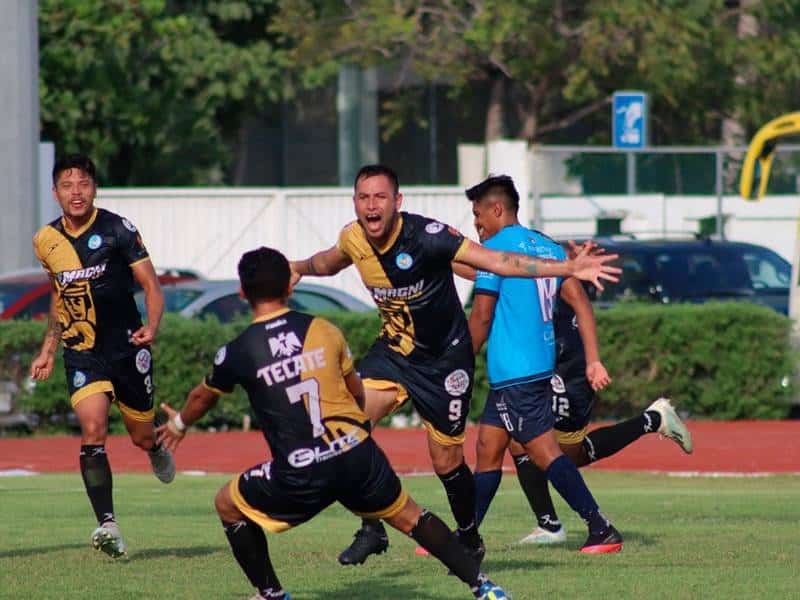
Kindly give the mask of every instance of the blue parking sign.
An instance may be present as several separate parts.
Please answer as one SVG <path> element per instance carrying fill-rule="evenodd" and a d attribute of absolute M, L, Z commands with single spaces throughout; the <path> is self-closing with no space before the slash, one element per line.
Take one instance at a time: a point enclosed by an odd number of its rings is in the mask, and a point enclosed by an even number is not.
<path fill-rule="evenodd" d="M 615 148 L 636 149 L 645 148 L 647 144 L 647 123 L 648 119 L 647 100 L 647 94 L 639 91 L 621 91 L 613 93 L 612 112 L 612 143 Z"/>

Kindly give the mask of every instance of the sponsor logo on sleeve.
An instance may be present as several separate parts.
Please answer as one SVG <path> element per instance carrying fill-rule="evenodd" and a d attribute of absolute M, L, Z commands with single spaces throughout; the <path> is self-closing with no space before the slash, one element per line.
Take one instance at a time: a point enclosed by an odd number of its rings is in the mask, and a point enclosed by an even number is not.
<path fill-rule="evenodd" d="M 125 228 L 131 232 L 135 233 L 138 231 L 136 227 L 126 218 L 122 218 L 122 223 Z"/>
<path fill-rule="evenodd" d="M 440 222 L 434 221 L 427 224 L 425 228 L 425 231 L 430 234 L 436 234 L 442 231 L 445 226 Z"/>

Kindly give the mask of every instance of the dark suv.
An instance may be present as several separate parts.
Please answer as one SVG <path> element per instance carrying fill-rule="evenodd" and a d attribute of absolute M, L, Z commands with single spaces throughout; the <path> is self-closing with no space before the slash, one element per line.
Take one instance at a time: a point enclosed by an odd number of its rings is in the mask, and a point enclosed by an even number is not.
<path fill-rule="evenodd" d="M 624 270 L 619 284 L 605 284 L 605 290 L 593 299 L 601 306 L 628 299 L 647 300 L 666 304 L 676 302 L 697 302 L 737 299 L 764 305 L 784 314 L 788 314 L 789 289 L 791 278 L 791 264 L 770 249 L 749 243 L 703 239 L 677 240 L 654 240 L 620 239 L 614 237 L 595 240 L 610 253 L 618 253 L 620 257 L 618 263 Z"/>

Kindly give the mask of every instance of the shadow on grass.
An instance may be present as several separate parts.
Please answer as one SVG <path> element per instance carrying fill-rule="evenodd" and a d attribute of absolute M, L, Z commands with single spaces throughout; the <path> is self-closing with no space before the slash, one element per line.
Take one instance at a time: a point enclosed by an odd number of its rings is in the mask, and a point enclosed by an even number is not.
<path fill-rule="evenodd" d="M 130 561 L 155 559 L 164 558 L 193 558 L 218 553 L 229 553 L 229 547 L 220 545 L 220 546 L 177 547 L 175 548 L 161 548 L 147 549 L 131 553 L 129 556 Z"/>
<path fill-rule="evenodd" d="M 19 558 L 74 549 L 92 549 L 88 543 L 72 543 L 70 544 L 65 544 L 41 547 L 32 547 L 0 552 L 0 559 L 5 558 Z"/>
<path fill-rule="evenodd" d="M 358 597 L 383 599 L 392 598 L 413 598 L 417 600 L 437 600 L 441 598 L 432 591 L 428 592 L 421 586 L 417 586 L 404 582 L 398 582 L 392 575 L 383 574 L 380 578 L 376 577 L 365 581 L 354 581 L 343 583 L 341 589 L 332 590 L 328 589 L 323 590 L 312 588 L 307 588 L 303 590 L 298 590 L 298 595 L 311 600 L 351 600 Z M 453 586 L 464 586 L 465 598 L 469 593 L 467 586 L 453 577 Z M 397 573 L 397 577 L 408 578 L 408 572 Z M 447 577 L 443 572 L 441 577 Z"/>

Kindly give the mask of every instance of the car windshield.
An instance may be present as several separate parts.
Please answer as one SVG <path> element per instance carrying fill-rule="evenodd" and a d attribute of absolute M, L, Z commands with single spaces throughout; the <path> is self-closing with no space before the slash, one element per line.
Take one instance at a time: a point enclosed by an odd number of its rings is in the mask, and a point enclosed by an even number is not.
<path fill-rule="evenodd" d="M 654 252 L 622 254 L 620 261 L 623 271 L 620 283 L 608 286 L 599 299 L 604 300 L 616 300 L 624 298 L 660 297 L 669 298 L 724 297 L 748 296 L 787 293 L 791 277 L 791 265 L 774 252 L 764 248 L 730 247 L 711 246 L 694 248 L 668 248 Z"/>
<path fill-rule="evenodd" d="M 182 310 L 203 293 L 202 291 L 193 289 L 174 288 L 164 287 L 163 291 L 165 307 L 165 312 L 179 312 Z"/>

